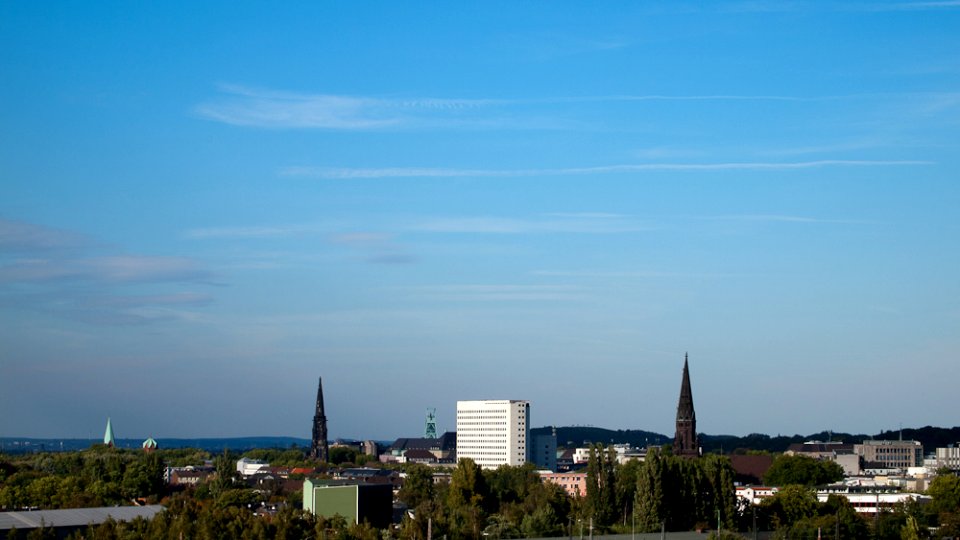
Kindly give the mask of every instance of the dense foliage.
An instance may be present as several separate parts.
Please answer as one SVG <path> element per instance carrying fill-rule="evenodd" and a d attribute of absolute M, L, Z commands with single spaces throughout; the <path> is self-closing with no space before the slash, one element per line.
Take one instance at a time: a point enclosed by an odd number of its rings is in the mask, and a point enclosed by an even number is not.
<path fill-rule="evenodd" d="M 7 510 L 30 508 L 71 508 L 128 504 L 131 499 L 146 499 L 155 503 L 164 492 L 164 456 L 159 453 L 147 453 L 140 451 L 124 451 L 98 445 L 85 452 L 49 453 L 4 459 L 0 455 L 0 509 Z M 182 461 L 192 459 L 191 451 L 180 451 L 169 455 L 170 461 Z"/>
<path fill-rule="evenodd" d="M 764 477 L 764 481 L 767 485 L 780 486 L 795 484 L 810 486 L 824 485 L 842 480 L 844 476 L 843 468 L 838 464 L 832 461 L 814 459 L 808 456 L 798 455 L 793 456 L 787 455 L 781 455 L 776 458 Z"/>
<path fill-rule="evenodd" d="M 130 504 L 132 500 L 162 503 L 168 508 L 151 521 L 109 522 L 78 534 L 75 538 L 251 538 L 313 538 L 325 540 L 425 540 L 428 534 L 449 540 L 500 539 L 578 535 L 592 525 L 592 534 L 711 529 L 719 525 L 728 540 L 732 531 L 775 530 L 777 538 L 794 538 L 908 540 L 933 538 L 930 531 L 939 526 L 936 538 L 960 535 L 960 478 L 944 473 L 933 481 L 929 490 L 934 502 L 925 506 L 910 504 L 867 521 L 844 498 L 833 496 L 821 504 L 807 485 L 784 485 L 778 494 L 757 507 L 736 505 L 730 460 L 715 454 L 696 459 L 674 457 L 667 452 L 651 452 L 646 461 L 617 464 L 614 453 L 600 445 L 592 449 L 587 468 L 587 493 L 582 497 L 571 498 L 561 487 L 542 480 L 532 465 L 483 470 L 466 458 L 450 471 L 449 481 L 435 482 L 434 469 L 420 464 L 409 464 L 398 499 L 409 508 L 398 527 L 387 531 L 309 515 L 299 510 L 301 493 L 286 493 L 278 486 L 250 487 L 236 476 L 235 460 L 241 456 L 225 452 L 216 456 L 191 450 L 145 452 L 97 446 L 86 451 L 12 457 L 0 455 L 0 505 L 5 510 Z M 162 481 L 164 465 L 196 465 L 212 464 L 217 472 L 196 488 L 174 491 Z M 314 465 L 297 450 L 250 451 L 248 457 L 294 465 Z M 783 469 L 806 484 L 818 484 L 806 461 L 777 459 Z M 264 516 L 254 513 L 265 502 L 272 502 Z M 32 531 L 30 538 L 41 538 L 49 531 Z"/>

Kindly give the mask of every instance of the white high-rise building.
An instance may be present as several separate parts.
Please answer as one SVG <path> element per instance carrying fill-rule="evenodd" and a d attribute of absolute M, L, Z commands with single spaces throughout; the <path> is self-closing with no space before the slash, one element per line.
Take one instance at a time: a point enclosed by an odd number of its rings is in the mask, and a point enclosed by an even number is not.
<path fill-rule="evenodd" d="M 457 459 L 470 458 L 482 468 L 495 468 L 502 465 L 520 466 L 529 459 L 528 453 L 530 406 L 529 401 L 513 400 L 478 400 L 476 401 L 458 401 L 456 422 L 457 428 Z"/>

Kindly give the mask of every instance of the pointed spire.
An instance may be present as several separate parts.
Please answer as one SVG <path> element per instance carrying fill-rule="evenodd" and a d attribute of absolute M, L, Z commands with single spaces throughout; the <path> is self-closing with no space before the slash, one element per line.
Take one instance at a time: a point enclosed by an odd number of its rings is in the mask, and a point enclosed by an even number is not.
<path fill-rule="evenodd" d="M 699 446 L 696 431 L 696 416 L 694 407 L 689 373 L 688 354 L 685 353 L 681 387 L 676 419 L 676 432 L 674 444 L 674 453 L 683 456 L 699 456 Z"/>
<path fill-rule="evenodd" d="M 328 455 L 327 426 L 324 405 L 322 383 L 322 376 L 318 381 L 318 385 L 315 415 L 313 421 L 312 441 L 310 455 L 311 458 L 323 461 L 327 461 Z"/>
<path fill-rule="evenodd" d="M 683 370 L 680 397 L 678 405 L 677 420 L 691 420 L 695 421 L 695 412 L 693 403 L 692 392 L 689 373 L 688 358 L 688 354 L 685 354 L 685 358 Z"/>
<path fill-rule="evenodd" d="M 110 447 L 115 447 L 115 441 L 114 434 L 110 417 L 108 417 L 106 428 L 103 440 L 104 444 Z"/>

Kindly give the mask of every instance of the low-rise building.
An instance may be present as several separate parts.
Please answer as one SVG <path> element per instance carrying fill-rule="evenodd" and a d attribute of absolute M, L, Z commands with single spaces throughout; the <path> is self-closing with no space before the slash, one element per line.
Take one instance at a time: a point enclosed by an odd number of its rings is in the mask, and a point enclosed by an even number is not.
<path fill-rule="evenodd" d="M 947 468 L 956 471 L 960 470 L 960 442 L 955 445 L 950 445 L 947 447 L 935 448 L 935 463 L 937 468 Z"/>
<path fill-rule="evenodd" d="M 392 504 L 393 494 L 391 484 L 360 484 L 348 481 L 306 479 L 303 485 L 303 509 L 315 515 L 329 518 L 338 515 L 346 518 L 348 522 L 356 524 L 367 522 L 374 527 L 380 529 L 388 527 L 392 520 Z"/>
<path fill-rule="evenodd" d="M 263 469 L 266 469 L 270 467 L 269 463 L 259 460 L 244 457 L 237 461 L 236 466 L 237 472 L 244 477 L 249 477 L 259 472 Z"/>
<path fill-rule="evenodd" d="M 923 465 L 923 449 L 920 441 L 882 440 L 868 440 L 854 446 L 854 452 L 863 458 L 864 462 L 881 464 L 885 467 L 905 470 L 911 467 L 918 467 Z"/>
<path fill-rule="evenodd" d="M 149 520 L 166 509 L 161 505 L 148 505 L 146 506 L 130 506 L 60 509 L 56 510 L 37 510 L 21 512 L 0 512 L 0 538 L 7 538 L 13 531 L 16 538 L 31 537 L 44 528 L 49 536 L 41 534 L 36 537 L 66 538 L 71 535 L 83 534 L 89 527 L 101 524 L 109 520 L 121 522 L 139 519 Z"/>
<path fill-rule="evenodd" d="M 779 487 L 751 486 L 741 486 L 735 488 L 737 498 L 754 505 L 760 504 L 762 500 L 772 497 L 779 491 Z"/>
<path fill-rule="evenodd" d="M 826 502 L 830 495 L 838 495 L 847 498 L 858 513 L 874 516 L 878 511 L 893 511 L 899 506 L 912 501 L 922 504 L 928 503 L 932 497 L 915 493 L 903 492 L 896 488 L 872 487 L 857 487 L 841 485 L 839 486 L 829 486 L 817 490 L 817 498 L 821 503 Z"/>
<path fill-rule="evenodd" d="M 572 497 L 581 497 L 586 496 L 587 474 L 585 471 L 564 472 L 556 472 L 538 471 L 538 473 L 543 480 L 560 486 Z"/>
<path fill-rule="evenodd" d="M 734 454 L 729 456 L 733 468 L 735 473 L 734 482 L 739 485 L 762 485 L 764 477 L 772 465 L 774 459 L 772 455 L 767 454 L 755 455 Z"/>
<path fill-rule="evenodd" d="M 168 483 L 175 486 L 195 486 L 207 480 L 214 472 L 206 470 L 195 470 L 191 468 L 177 468 L 170 471 L 169 476 Z"/>

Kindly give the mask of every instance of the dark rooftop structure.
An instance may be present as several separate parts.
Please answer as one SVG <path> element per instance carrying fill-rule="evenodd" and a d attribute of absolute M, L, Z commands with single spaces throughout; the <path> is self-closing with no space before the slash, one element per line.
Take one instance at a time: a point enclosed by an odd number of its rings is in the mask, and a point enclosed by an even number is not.
<path fill-rule="evenodd" d="M 446 452 L 456 450 L 456 432 L 446 432 L 440 437 L 435 439 L 427 438 L 399 438 L 390 447 L 390 451 L 421 450 Z"/>
<path fill-rule="evenodd" d="M 147 506 L 107 507 L 54 510 L 43 510 L 0 513 L 0 539 L 6 539 L 12 529 L 16 529 L 18 537 L 30 531 L 43 527 L 52 529 L 57 538 L 63 538 L 74 532 L 84 530 L 90 525 L 99 525 L 110 519 L 117 521 L 130 521 L 138 518 L 151 519 L 165 508 L 161 505 L 149 505 Z"/>
<path fill-rule="evenodd" d="M 774 458 L 772 455 L 741 455 L 735 454 L 729 456 L 733 468 L 735 472 L 734 482 L 743 485 L 762 485 L 764 476 L 772 465 Z"/>

